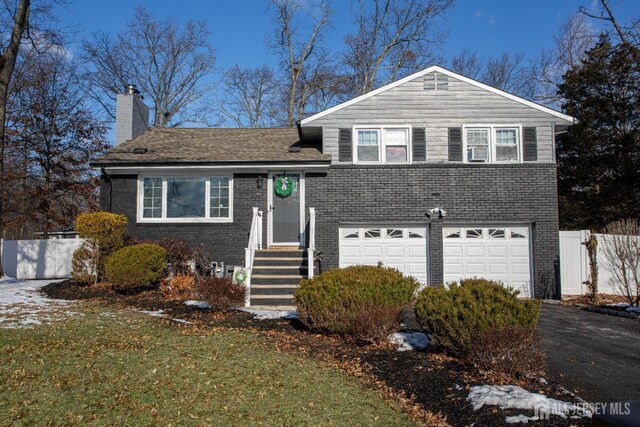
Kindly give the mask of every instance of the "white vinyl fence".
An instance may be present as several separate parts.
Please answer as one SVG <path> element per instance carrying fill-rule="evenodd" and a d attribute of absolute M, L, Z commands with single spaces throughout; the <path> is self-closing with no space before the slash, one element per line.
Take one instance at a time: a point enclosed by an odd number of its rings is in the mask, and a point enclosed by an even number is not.
<path fill-rule="evenodd" d="M 2 263 L 5 275 L 19 279 L 62 279 L 70 277 L 73 252 L 82 243 L 82 239 L 76 238 L 72 239 L 15 240 L 2 240 Z"/>
<path fill-rule="evenodd" d="M 559 239 L 560 241 L 560 256 L 561 290 L 562 295 L 575 295 L 587 293 L 587 286 L 583 283 L 589 279 L 589 274 L 590 266 L 586 246 L 582 244 L 589 237 L 589 231 L 585 230 L 579 231 L 560 231 Z M 595 234 L 598 243 L 597 248 L 598 280 L 598 292 L 601 293 L 613 294 L 617 293 L 614 288 L 615 286 L 612 275 L 607 266 L 604 254 L 604 248 L 610 235 L 600 234 Z"/>

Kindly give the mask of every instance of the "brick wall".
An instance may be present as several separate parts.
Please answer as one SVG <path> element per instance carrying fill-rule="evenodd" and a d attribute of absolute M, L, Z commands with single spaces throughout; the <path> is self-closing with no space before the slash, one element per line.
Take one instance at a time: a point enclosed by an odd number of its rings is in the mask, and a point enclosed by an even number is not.
<path fill-rule="evenodd" d="M 128 234 L 141 239 L 158 240 L 164 237 L 172 237 L 180 239 L 193 246 L 202 243 L 207 251 L 212 255 L 213 261 L 224 261 L 226 265 L 244 265 L 244 250 L 247 245 L 252 217 L 252 207 L 257 207 L 266 212 L 267 198 L 266 187 L 266 175 L 262 175 L 265 180 L 264 189 L 257 190 L 256 180 L 259 174 L 235 174 L 233 185 L 233 223 L 160 224 L 136 223 L 137 175 L 114 175 L 110 177 L 112 182 L 111 205 L 111 212 L 125 214 L 129 220 Z M 100 209 L 109 210 L 108 184 L 103 180 L 101 186 Z"/>
<path fill-rule="evenodd" d="M 532 225 L 535 296 L 559 297 L 557 281 L 558 227 L 556 168 L 554 164 L 483 165 L 421 164 L 392 166 L 332 165 L 327 173 L 306 173 L 306 207 L 316 207 L 316 249 L 323 252 L 323 269 L 338 267 L 338 229 L 341 223 L 403 223 L 430 224 L 429 258 L 430 282 L 435 284 L 443 281 L 442 224 L 480 224 L 523 223 Z M 267 207 L 266 180 L 263 190 L 256 190 L 256 174 L 234 174 L 234 222 L 225 224 L 136 224 L 136 176 L 112 176 L 112 211 L 126 214 L 130 219 L 129 233 L 144 239 L 157 239 L 167 236 L 177 237 L 193 244 L 203 243 L 215 261 L 224 261 L 229 265 L 242 265 L 251 221 L 251 207 L 257 206 L 266 213 Z M 429 220 L 425 215 L 428 210 L 436 206 L 446 209 L 448 216 L 443 220 Z M 108 184 L 102 183 L 101 208 L 108 209 Z M 265 214 L 263 230 L 266 234 L 267 219 Z"/>
<path fill-rule="evenodd" d="M 556 168 L 554 164 L 474 165 L 423 164 L 393 166 L 333 165 L 326 174 L 306 174 L 306 207 L 316 207 L 316 250 L 322 251 L 323 270 L 338 266 L 338 228 L 340 224 L 355 223 L 385 223 L 393 222 L 430 224 L 430 280 L 432 284 L 443 283 L 442 226 L 448 224 L 532 223 L 533 256 L 535 296 L 558 297 L 556 264 L 558 256 L 558 226 Z M 443 220 L 428 220 L 425 212 L 437 206 L 445 209 L 449 215 Z"/>

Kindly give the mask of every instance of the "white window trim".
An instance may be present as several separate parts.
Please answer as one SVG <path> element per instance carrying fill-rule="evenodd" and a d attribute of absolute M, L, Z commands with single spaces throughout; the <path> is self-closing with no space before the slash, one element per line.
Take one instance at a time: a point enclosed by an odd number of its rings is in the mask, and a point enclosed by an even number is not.
<path fill-rule="evenodd" d="M 523 128 L 522 124 L 493 124 L 480 123 L 476 124 L 467 124 L 463 125 L 463 162 L 473 164 L 506 164 L 523 163 Z M 467 159 L 467 129 L 489 129 L 489 145 L 488 149 L 489 153 L 489 159 L 485 162 L 472 162 Z M 496 155 L 496 130 L 500 129 L 517 129 L 518 147 L 518 160 L 514 161 L 495 161 Z"/>
<path fill-rule="evenodd" d="M 137 192 L 137 222 L 140 223 L 233 223 L 233 175 L 231 172 L 215 171 L 202 171 L 188 172 L 186 171 L 161 174 L 155 173 L 142 173 L 138 175 Z M 205 183 L 205 218 L 166 218 L 167 196 L 167 178 L 175 178 L 177 177 L 190 177 L 203 179 Z M 210 218 L 210 184 L 209 177 L 227 177 L 229 180 L 229 218 Z M 144 178 L 162 178 L 162 218 L 143 218 L 143 211 L 144 184 Z"/>
<path fill-rule="evenodd" d="M 412 126 L 407 124 L 401 125 L 384 125 L 375 124 L 371 125 L 357 125 L 352 127 L 352 158 L 354 164 L 397 164 L 399 165 L 412 163 Z M 408 131 L 407 152 L 407 162 L 387 162 L 386 157 L 385 129 L 405 129 Z M 374 130 L 378 131 L 379 136 L 378 155 L 379 161 L 359 161 L 357 152 L 358 144 L 358 130 Z"/>

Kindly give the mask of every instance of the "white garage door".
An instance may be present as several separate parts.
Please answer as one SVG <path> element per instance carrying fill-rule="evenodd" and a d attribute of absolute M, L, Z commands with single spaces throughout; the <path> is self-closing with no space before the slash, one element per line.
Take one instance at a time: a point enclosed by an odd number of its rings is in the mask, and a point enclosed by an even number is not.
<path fill-rule="evenodd" d="M 405 227 L 376 226 L 372 227 L 341 227 L 339 242 L 339 263 L 341 268 L 352 265 L 376 265 L 381 261 L 384 266 L 396 268 L 405 275 L 411 275 L 423 284 L 427 284 L 427 227 Z"/>
<path fill-rule="evenodd" d="M 531 297 L 530 237 L 528 227 L 505 227 L 494 226 L 490 227 L 443 227 L 444 273 L 445 282 L 457 281 L 462 278 L 478 277 L 500 281 L 510 287 L 520 290 L 520 297 Z"/>

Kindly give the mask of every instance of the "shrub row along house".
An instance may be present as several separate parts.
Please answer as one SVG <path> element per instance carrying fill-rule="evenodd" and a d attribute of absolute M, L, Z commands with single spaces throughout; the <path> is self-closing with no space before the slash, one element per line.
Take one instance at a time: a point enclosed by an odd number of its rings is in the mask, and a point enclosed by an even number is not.
<path fill-rule="evenodd" d="M 296 129 L 238 129 L 148 128 L 148 110 L 134 87 L 117 97 L 116 147 L 91 163 L 102 171 L 101 209 L 124 214 L 130 219 L 129 233 L 145 240 L 173 236 L 194 244 L 203 244 L 217 262 L 251 268 L 251 305 L 289 304 L 299 279 L 328 269 L 356 264 L 382 264 L 395 268 L 425 284 L 437 284 L 475 276 L 498 280 L 532 297 L 559 297 L 560 291 L 557 278 L 558 222 L 554 136 L 574 123 L 571 117 L 436 66 L 431 67 L 300 121 Z"/>

